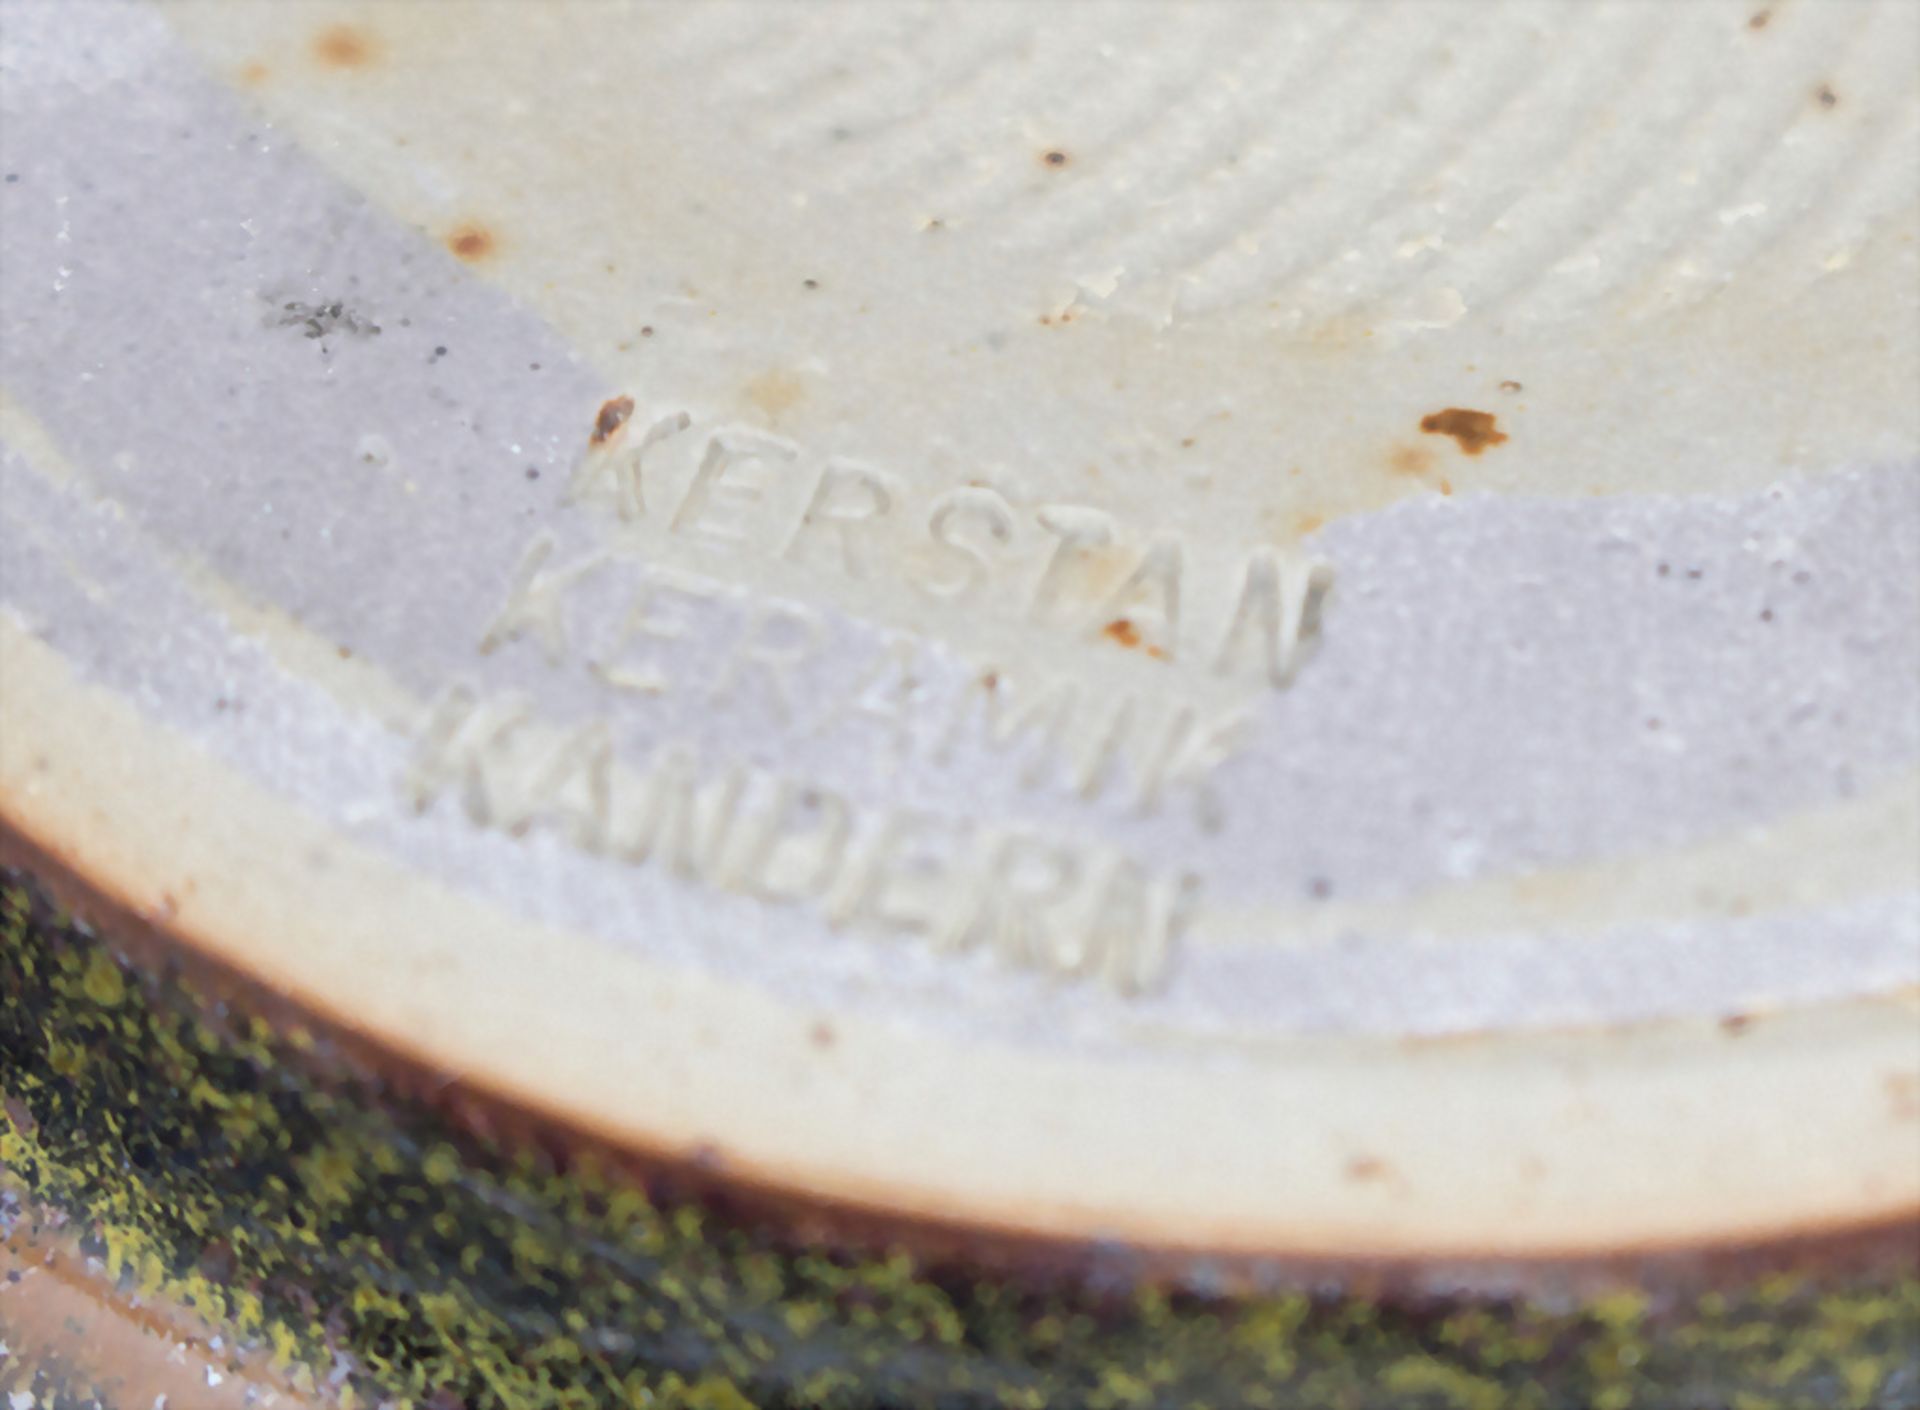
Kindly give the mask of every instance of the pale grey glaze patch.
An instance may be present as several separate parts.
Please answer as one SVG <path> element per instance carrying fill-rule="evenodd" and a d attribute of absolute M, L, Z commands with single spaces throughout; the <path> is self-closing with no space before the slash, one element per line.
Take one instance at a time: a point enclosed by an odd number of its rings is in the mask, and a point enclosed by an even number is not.
<path fill-rule="evenodd" d="M 0 565 L 2 599 L 95 677 L 164 716 L 194 721 L 193 733 L 221 755 L 336 822 L 357 841 L 395 854 L 536 919 L 585 927 L 671 963 L 709 967 L 818 1003 L 900 1011 L 1010 1041 L 1108 1046 L 1113 1040 L 1113 1002 L 1094 989 L 1058 987 L 975 963 L 947 961 L 773 916 L 751 903 L 598 866 L 539 834 L 522 841 L 477 833 L 451 808 L 421 820 L 397 814 L 391 784 L 406 768 L 407 744 L 367 716 L 342 710 L 315 687 L 289 677 L 260 649 L 180 588 L 125 519 L 46 485 L 12 453 L 0 460 L 0 494 L 9 551 Z M 1356 931 L 1332 945 L 1294 952 L 1245 948 L 1191 952 L 1164 994 L 1130 1001 L 1125 1019 L 1201 1038 L 1373 1032 L 1437 1034 L 1508 1025 L 1619 1021 L 1662 1014 L 1720 1013 L 1876 991 L 1908 981 L 1920 956 L 1920 913 L 1910 892 L 1814 911 L 1711 924 L 1660 924 L 1592 932 L 1485 935 L 1461 941 Z M 78 553 L 97 601 L 44 548 L 52 541 Z"/>
<path fill-rule="evenodd" d="M 1329 528 L 1318 544 L 1341 574 L 1314 669 L 1268 708 L 1263 737 L 1309 742 L 1268 752 L 1267 767 L 1230 777 L 1228 811 L 1264 836 L 1296 878 L 1326 877 L 1339 892 L 1366 895 L 1683 841 L 1819 801 L 1853 797 L 1920 758 L 1920 476 L 1910 467 L 1779 484 L 1759 497 L 1618 498 L 1563 502 L 1483 498 L 1414 502 Z"/>

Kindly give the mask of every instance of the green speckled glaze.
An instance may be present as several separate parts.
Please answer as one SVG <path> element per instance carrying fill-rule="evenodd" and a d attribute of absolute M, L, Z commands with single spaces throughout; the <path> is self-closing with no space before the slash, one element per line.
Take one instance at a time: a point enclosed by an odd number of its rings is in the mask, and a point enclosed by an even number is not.
<path fill-rule="evenodd" d="M 1384 1405 L 1419 1410 L 1793 1410 L 1920 1405 L 1920 1276 L 1834 1288 L 1783 1276 L 1658 1307 L 1631 1293 L 1566 1305 L 1453 1298 L 1423 1305 L 1303 1293 L 1223 1302 L 1144 1289 L 1127 1296 L 1058 1290 L 782 1240 L 688 1203 L 666 1203 L 602 1160 L 477 1136 L 342 1059 L 325 1040 L 213 1002 L 178 975 L 135 972 L 13 877 L 0 890 L 0 1167 L 31 1209 L 62 1211 L 126 1288 L 182 1303 L 304 1385 L 346 1366 L 339 1404 L 434 1410 L 575 1410 L 611 1406 L 706 1410 L 986 1407 L 1106 1410 L 1371 1410 Z"/>

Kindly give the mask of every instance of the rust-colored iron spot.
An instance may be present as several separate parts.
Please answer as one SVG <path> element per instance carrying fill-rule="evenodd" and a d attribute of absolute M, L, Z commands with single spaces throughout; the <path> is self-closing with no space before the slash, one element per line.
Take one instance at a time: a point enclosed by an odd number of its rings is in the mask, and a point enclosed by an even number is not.
<path fill-rule="evenodd" d="M 820 1049 L 830 1048 L 836 1043 L 837 1035 L 833 1027 L 825 1021 L 817 1021 L 810 1027 L 809 1038 L 813 1046 Z"/>
<path fill-rule="evenodd" d="M 1120 646 L 1130 649 L 1142 649 L 1154 659 L 1165 659 L 1166 653 L 1160 646 L 1147 644 L 1137 626 L 1128 618 L 1117 618 L 1106 625 L 1102 630 L 1103 635 Z"/>
<path fill-rule="evenodd" d="M 1522 383 L 1516 380 L 1509 379 L 1502 381 L 1499 385 L 1500 391 L 1512 394 L 1520 392 L 1523 388 Z"/>
<path fill-rule="evenodd" d="M 457 228 L 448 235 L 446 242 L 449 249 L 461 259 L 470 262 L 482 260 L 493 254 L 497 246 L 497 240 L 493 233 L 485 227 L 474 223 L 468 223 Z"/>
<path fill-rule="evenodd" d="M 1497 429 L 1495 415 L 1486 412 L 1457 408 L 1449 408 L 1423 417 L 1419 428 L 1424 432 L 1452 437 L 1464 454 L 1477 455 L 1488 447 L 1504 443 L 1509 437 Z"/>
<path fill-rule="evenodd" d="M 1345 1168 L 1346 1178 L 1353 1182 L 1367 1182 L 1380 1180 L 1388 1175 L 1389 1169 L 1385 1161 L 1373 1156 L 1358 1156 L 1348 1161 Z"/>
<path fill-rule="evenodd" d="M 269 75 L 269 71 L 266 65 L 258 61 L 246 63 L 240 70 L 238 76 L 242 84 L 251 87 L 256 87 L 265 82 Z"/>
<path fill-rule="evenodd" d="M 1431 469 L 1433 461 L 1432 453 L 1422 447 L 1407 445 L 1395 445 L 1388 454 L 1388 467 L 1399 475 L 1419 476 Z"/>
<path fill-rule="evenodd" d="M 746 399 L 769 420 L 776 420 L 784 413 L 795 407 L 804 399 L 806 392 L 805 386 L 795 374 L 781 369 L 772 369 L 752 379 L 744 388 Z"/>
<path fill-rule="evenodd" d="M 634 400 L 629 396 L 622 395 L 608 400 L 602 405 L 596 417 L 590 443 L 596 446 L 603 445 L 615 435 L 631 416 L 634 409 Z"/>
<path fill-rule="evenodd" d="M 1755 12 L 1748 21 L 1748 28 L 1757 31 L 1766 28 L 1772 17 L 1772 10 L 1764 8 Z"/>
<path fill-rule="evenodd" d="M 1722 1016 L 1719 1022 L 1721 1031 L 1731 1037 L 1740 1036 L 1752 1026 L 1754 1019 L 1751 1014 L 1740 1012 L 1732 1012 Z"/>
<path fill-rule="evenodd" d="M 1920 1078 L 1910 1073 L 1894 1073 L 1886 1075 L 1885 1084 L 1889 1101 L 1894 1117 L 1901 1120 L 1920 1120 Z"/>
<path fill-rule="evenodd" d="M 365 31 L 351 25 L 337 24 L 322 30 L 314 38 L 312 48 L 315 59 L 329 67 L 346 69 L 365 67 L 376 59 L 377 45 Z"/>
<path fill-rule="evenodd" d="M 1052 149 L 1042 153 L 1042 162 L 1048 166 L 1057 168 L 1067 165 L 1070 159 L 1068 155 L 1064 150 Z"/>

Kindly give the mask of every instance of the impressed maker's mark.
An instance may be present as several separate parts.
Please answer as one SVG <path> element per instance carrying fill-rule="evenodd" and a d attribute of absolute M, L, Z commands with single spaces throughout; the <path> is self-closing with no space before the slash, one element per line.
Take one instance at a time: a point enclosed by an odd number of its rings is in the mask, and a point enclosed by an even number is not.
<path fill-rule="evenodd" d="M 688 412 L 641 413 L 623 396 L 603 405 L 568 498 L 604 514 L 595 543 L 563 549 L 544 531 L 532 540 L 475 642 L 483 658 L 512 650 L 516 669 L 558 672 L 575 698 L 599 701 L 587 719 L 539 716 L 528 699 L 457 683 L 444 692 L 424 726 L 405 790 L 418 810 L 455 800 L 472 824 L 516 836 L 537 830 L 594 857 L 768 904 L 811 911 L 837 930 L 914 939 L 942 953 L 986 952 L 1013 966 L 1101 980 L 1123 994 L 1159 986 L 1202 900 L 1196 873 L 1117 842 L 1101 828 L 1039 827 L 993 815 L 1019 795 L 985 790 L 989 777 L 1086 808 L 1211 832 L 1225 825 L 1215 773 L 1247 740 L 1261 686 L 1288 685 L 1312 641 L 1330 570 L 1268 548 L 1193 554 L 1174 533 L 1137 533 L 1095 506 L 1049 504 L 1020 509 L 993 488 L 973 483 L 919 498 L 899 476 L 737 426 L 697 429 Z M 913 807 L 833 775 L 850 766 L 953 780 L 959 813 Z M 902 596 L 931 605 L 937 627 L 880 627 L 864 617 Z M 724 710 L 750 732 L 700 744 L 684 736 L 688 714 Z M 802 601 L 808 584 L 846 597 L 852 616 Z"/>
<path fill-rule="evenodd" d="M 1199 894 L 1191 873 L 1157 873 L 1105 843 L 1053 836 L 1035 828 L 972 822 L 910 807 L 862 805 L 834 788 L 789 772 L 707 757 L 683 742 L 667 742 L 642 755 L 622 752 L 607 717 L 564 730 L 540 725 L 520 699 L 481 697 L 463 686 L 445 692 L 428 722 L 405 787 L 420 810 L 451 793 L 475 825 L 516 835 L 538 828 L 592 855 L 775 906 L 812 911 L 834 927 L 874 937 L 914 939 L 944 953 L 985 952 L 1010 965 L 1065 976 L 1097 978 L 1126 995 L 1161 983 Z"/>
<path fill-rule="evenodd" d="M 587 452 L 572 479 L 570 498 L 605 510 L 624 524 L 650 524 L 688 547 L 768 559 L 851 584 L 904 587 L 926 601 L 950 606 L 956 622 L 976 613 L 1041 629 L 1079 644 L 1126 647 L 1178 669 L 1287 686 L 1307 654 L 1333 573 L 1327 564 L 1266 546 L 1192 545 L 1168 529 L 1145 531 L 1096 506 L 1065 502 L 1018 507 L 989 485 L 970 482 L 927 496 L 898 474 L 845 457 L 812 455 L 794 442 L 743 426 L 698 427 L 686 410 L 636 412 L 630 396 L 603 405 Z"/>

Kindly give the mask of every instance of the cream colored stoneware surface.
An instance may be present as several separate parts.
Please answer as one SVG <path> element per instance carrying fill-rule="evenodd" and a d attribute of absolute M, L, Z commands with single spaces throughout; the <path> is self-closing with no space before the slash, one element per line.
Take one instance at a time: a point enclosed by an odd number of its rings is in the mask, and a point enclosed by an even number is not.
<path fill-rule="evenodd" d="M 1920 10 L 1901 4 L 1099 6 L 14 4 L 0 33 L 1 778 L 8 821 L 170 927 L 420 1059 L 639 1146 L 713 1154 L 742 1176 L 904 1211 L 1077 1236 L 1271 1252 L 1496 1256 L 1754 1237 L 1889 1216 L 1920 1202 L 1920 408 Z"/>

